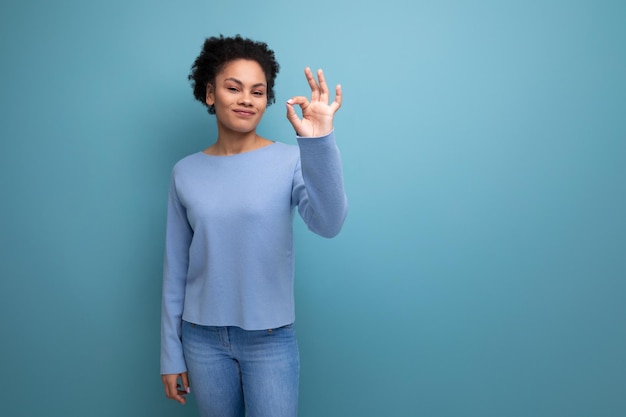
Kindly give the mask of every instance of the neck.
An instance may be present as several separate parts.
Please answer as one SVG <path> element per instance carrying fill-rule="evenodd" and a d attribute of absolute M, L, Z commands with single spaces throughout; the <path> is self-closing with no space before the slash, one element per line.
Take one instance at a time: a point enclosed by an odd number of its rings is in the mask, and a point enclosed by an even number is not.
<path fill-rule="evenodd" d="M 216 142 L 204 151 L 206 153 L 211 155 L 224 156 L 233 155 L 258 149 L 272 142 L 257 135 L 255 131 L 245 133 L 235 132 L 227 132 L 220 131 Z"/>

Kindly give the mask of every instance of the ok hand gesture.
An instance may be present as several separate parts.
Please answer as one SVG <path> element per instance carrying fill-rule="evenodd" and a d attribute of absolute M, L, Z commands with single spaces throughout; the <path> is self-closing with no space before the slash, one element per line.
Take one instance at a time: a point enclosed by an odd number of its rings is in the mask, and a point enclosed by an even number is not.
<path fill-rule="evenodd" d="M 337 85 L 335 89 L 335 97 L 333 102 L 329 104 L 329 92 L 323 72 L 321 69 L 317 71 L 318 83 L 315 79 L 311 70 L 307 67 L 305 70 L 305 75 L 311 89 L 311 97 L 310 101 L 304 96 L 297 96 L 293 97 L 287 101 L 287 118 L 295 129 L 297 135 L 303 137 L 316 137 L 325 136 L 333 130 L 333 120 L 335 112 L 340 108 L 342 100 L 342 95 L 341 86 Z M 302 112 L 301 120 L 296 113 L 293 105 L 299 105 Z"/>

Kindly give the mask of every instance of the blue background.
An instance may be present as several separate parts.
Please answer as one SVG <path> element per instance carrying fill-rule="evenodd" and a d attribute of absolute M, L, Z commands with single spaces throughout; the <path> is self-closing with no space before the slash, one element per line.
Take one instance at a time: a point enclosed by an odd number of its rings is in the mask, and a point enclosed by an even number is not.
<path fill-rule="evenodd" d="M 167 187 L 171 168 L 177 159 L 208 146 L 215 139 L 215 122 L 193 98 L 186 75 L 206 36 L 239 34 L 268 42 L 281 62 L 276 105 L 269 108 L 259 133 L 276 140 L 295 143 L 282 103 L 292 95 L 308 93 L 303 67 L 323 67 L 331 84 L 342 83 L 346 100 L 335 121 L 351 208 L 343 233 L 331 241 L 310 234 L 297 219 L 297 321 L 302 355 L 301 416 L 477 416 L 626 416 L 626 184 L 626 3 L 621 1 L 428 1 L 340 2 L 248 1 L 234 2 L 74 1 L 4 1 L 0 6 L 0 191 L 0 291 L 1 359 L 0 414 L 7 416 L 196 416 L 195 410 L 164 399 L 158 369 L 160 288 Z"/>

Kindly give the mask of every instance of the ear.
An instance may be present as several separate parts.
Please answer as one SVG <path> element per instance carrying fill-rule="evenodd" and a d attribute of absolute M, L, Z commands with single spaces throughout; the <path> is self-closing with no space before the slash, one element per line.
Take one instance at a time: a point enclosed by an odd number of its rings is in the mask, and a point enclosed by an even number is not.
<path fill-rule="evenodd" d="M 207 84 L 206 91 L 206 96 L 205 101 L 208 106 L 210 106 L 214 105 L 215 101 L 215 95 L 213 86 L 211 84 Z"/>

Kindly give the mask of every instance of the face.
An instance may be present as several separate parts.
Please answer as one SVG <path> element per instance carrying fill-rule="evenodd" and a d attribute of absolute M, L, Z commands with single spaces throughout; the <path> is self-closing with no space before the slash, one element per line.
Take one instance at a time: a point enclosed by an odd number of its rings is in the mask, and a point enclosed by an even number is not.
<path fill-rule="evenodd" d="M 216 76 L 215 85 L 208 85 L 207 90 L 206 101 L 207 105 L 214 105 L 218 125 L 222 130 L 242 133 L 247 133 L 255 131 L 267 107 L 267 84 L 265 75 L 261 67 L 256 61 L 240 59 L 226 64 L 221 72 Z"/>

